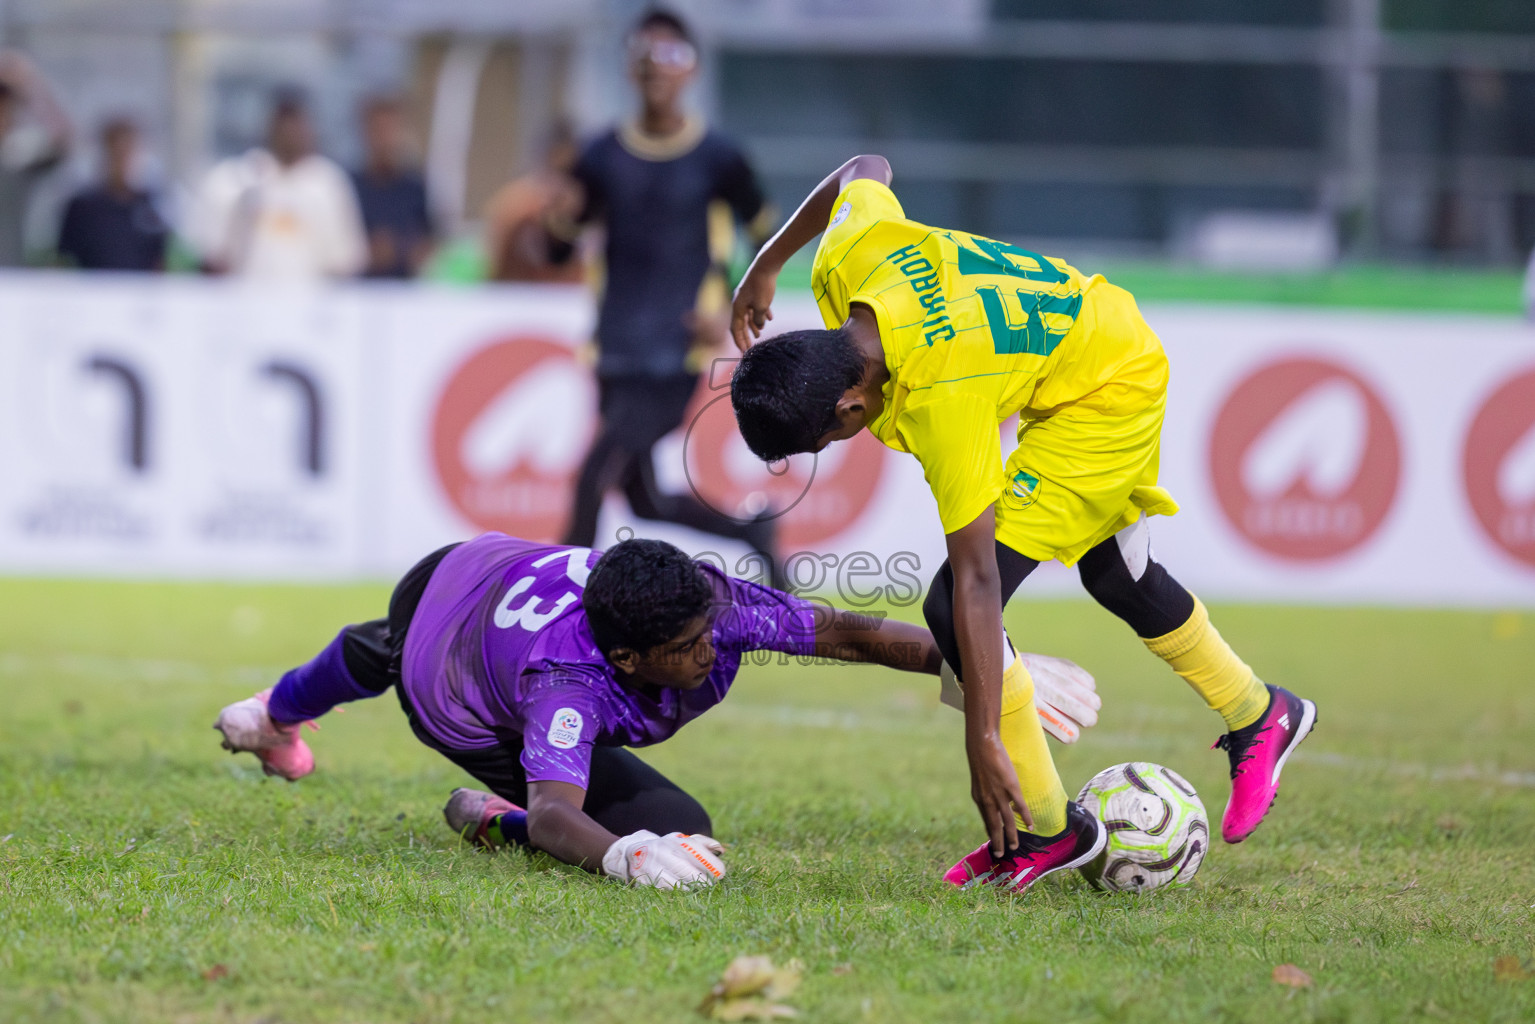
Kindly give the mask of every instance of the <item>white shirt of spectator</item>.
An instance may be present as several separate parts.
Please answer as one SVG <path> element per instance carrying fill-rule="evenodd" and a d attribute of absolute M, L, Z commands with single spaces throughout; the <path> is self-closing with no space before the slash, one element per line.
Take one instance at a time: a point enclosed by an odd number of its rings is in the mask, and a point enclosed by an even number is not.
<path fill-rule="evenodd" d="M 325 157 L 312 154 L 285 168 L 265 149 L 252 149 L 243 155 L 219 162 L 207 176 L 196 200 L 190 234 L 201 255 L 239 276 L 274 281 L 298 281 L 357 275 L 365 266 L 367 256 L 365 232 L 351 180 L 337 164 Z"/>
<path fill-rule="evenodd" d="M 41 125 L 25 124 L 14 128 L 0 140 L 0 168 L 9 171 L 27 171 L 58 156 L 58 143 Z"/>

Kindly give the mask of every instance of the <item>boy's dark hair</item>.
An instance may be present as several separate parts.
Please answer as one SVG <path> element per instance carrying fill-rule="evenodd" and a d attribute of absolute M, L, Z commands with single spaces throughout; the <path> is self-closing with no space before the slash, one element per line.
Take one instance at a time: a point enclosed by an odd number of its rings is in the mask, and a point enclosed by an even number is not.
<path fill-rule="evenodd" d="M 618 648 L 629 648 L 642 655 L 653 648 L 676 638 L 691 621 L 708 610 L 714 591 L 702 569 L 684 553 L 669 543 L 651 539 L 630 539 L 609 548 L 591 570 L 582 597 L 582 605 L 599 648 L 606 656 Z"/>
<path fill-rule="evenodd" d="M 847 330 L 805 330 L 788 332 L 766 340 L 750 348 L 740 360 L 732 376 L 731 397 L 740 433 L 753 453 L 768 463 L 814 449 L 820 437 L 837 426 L 836 406 L 845 392 L 862 381 L 866 372 L 865 358 Z"/>
<path fill-rule="evenodd" d="M 669 10 L 658 7 L 651 7 L 644 12 L 635 23 L 631 35 L 654 28 L 670 31 L 683 41 L 693 45 L 697 45 L 686 23 L 680 16 Z"/>

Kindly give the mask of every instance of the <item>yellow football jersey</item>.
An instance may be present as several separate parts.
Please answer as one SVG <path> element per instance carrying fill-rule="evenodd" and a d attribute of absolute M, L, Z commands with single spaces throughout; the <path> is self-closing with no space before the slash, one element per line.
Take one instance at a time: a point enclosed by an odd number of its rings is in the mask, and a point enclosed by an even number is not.
<path fill-rule="evenodd" d="M 1085 276 L 1067 264 L 990 238 L 909 221 L 891 189 L 865 178 L 849 185 L 838 197 L 815 256 L 811 279 L 816 300 L 828 329 L 845 323 L 852 303 L 866 304 L 876 315 L 891 380 L 885 391 L 885 410 L 868 428 L 886 445 L 917 456 L 936 499 L 945 533 L 967 525 L 998 499 L 1006 483 L 1000 449 L 999 423 L 1019 412 L 1027 423 L 1083 400 L 1107 383 L 1144 380 L 1149 391 L 1165 390 L 1166 366 L 1159 342 L 1134 312 L 1140 329 L 1120 330 L 1122 306 L 1134 311 L 1133 299 L 1098 276 Z M 1028 546 L 1050 558 L 1055 548 L 1038 542 Z M 1117 329 L 1099 329 L 1110 319 Z"/>

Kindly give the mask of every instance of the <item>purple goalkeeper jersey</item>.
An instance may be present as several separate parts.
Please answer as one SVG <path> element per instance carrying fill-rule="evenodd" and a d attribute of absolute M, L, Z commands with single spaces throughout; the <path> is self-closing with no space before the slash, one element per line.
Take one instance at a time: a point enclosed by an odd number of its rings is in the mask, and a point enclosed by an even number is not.
<path fill-rule="evenodd" d="M 601 553 L 589 549 L 539 544 L 489 532 L 452 550 L 436 567 L 412 619 L 403 651 L 402 684 L 425 732 L 447 749 L 480 749 L 519 741 L 528 781 L 562 781 L 586 788 L 593 745 L 641 747 L 663 741 L 726 697 L 746 651 L 768 650 L 805 655 L 813 652 L 814 623 L 809 602 L 726 574 L 699 562 L 715 588 L 713 639 L 717 658 L 703 685 L 692 691 L 662 688 L 656 700 L 623 685 L 595 642 L 581 604 L 582 588 Z"/>

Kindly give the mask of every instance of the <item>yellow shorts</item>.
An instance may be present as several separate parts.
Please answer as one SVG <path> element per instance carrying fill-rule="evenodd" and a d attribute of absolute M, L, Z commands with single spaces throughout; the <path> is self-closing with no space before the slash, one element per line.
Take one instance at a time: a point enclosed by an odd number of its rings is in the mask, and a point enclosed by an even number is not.
<path fill-rule="evenodd" d="M 1084 345 L 1085 361 L 1113 361 L 1110 382 L 1075 400 L 1047 409 L 1023 409 L 1018 435 L 1019 446 L 1006 462 L 1001 495 L 995 506 L 997 540 L 1039 562 L 1054 559 L 1071 566 L 1090 549 L 1146 514 L 1175 515 L 1179 505 L 1157 482 L 1168 370 L 1160 341 L 1144 321 L 1129 294 L 1111 286 L 1093 289 L 1094 322 Z M 1067 366 L 1061 371 L 1068 376 L 1075 367 Z"/>

